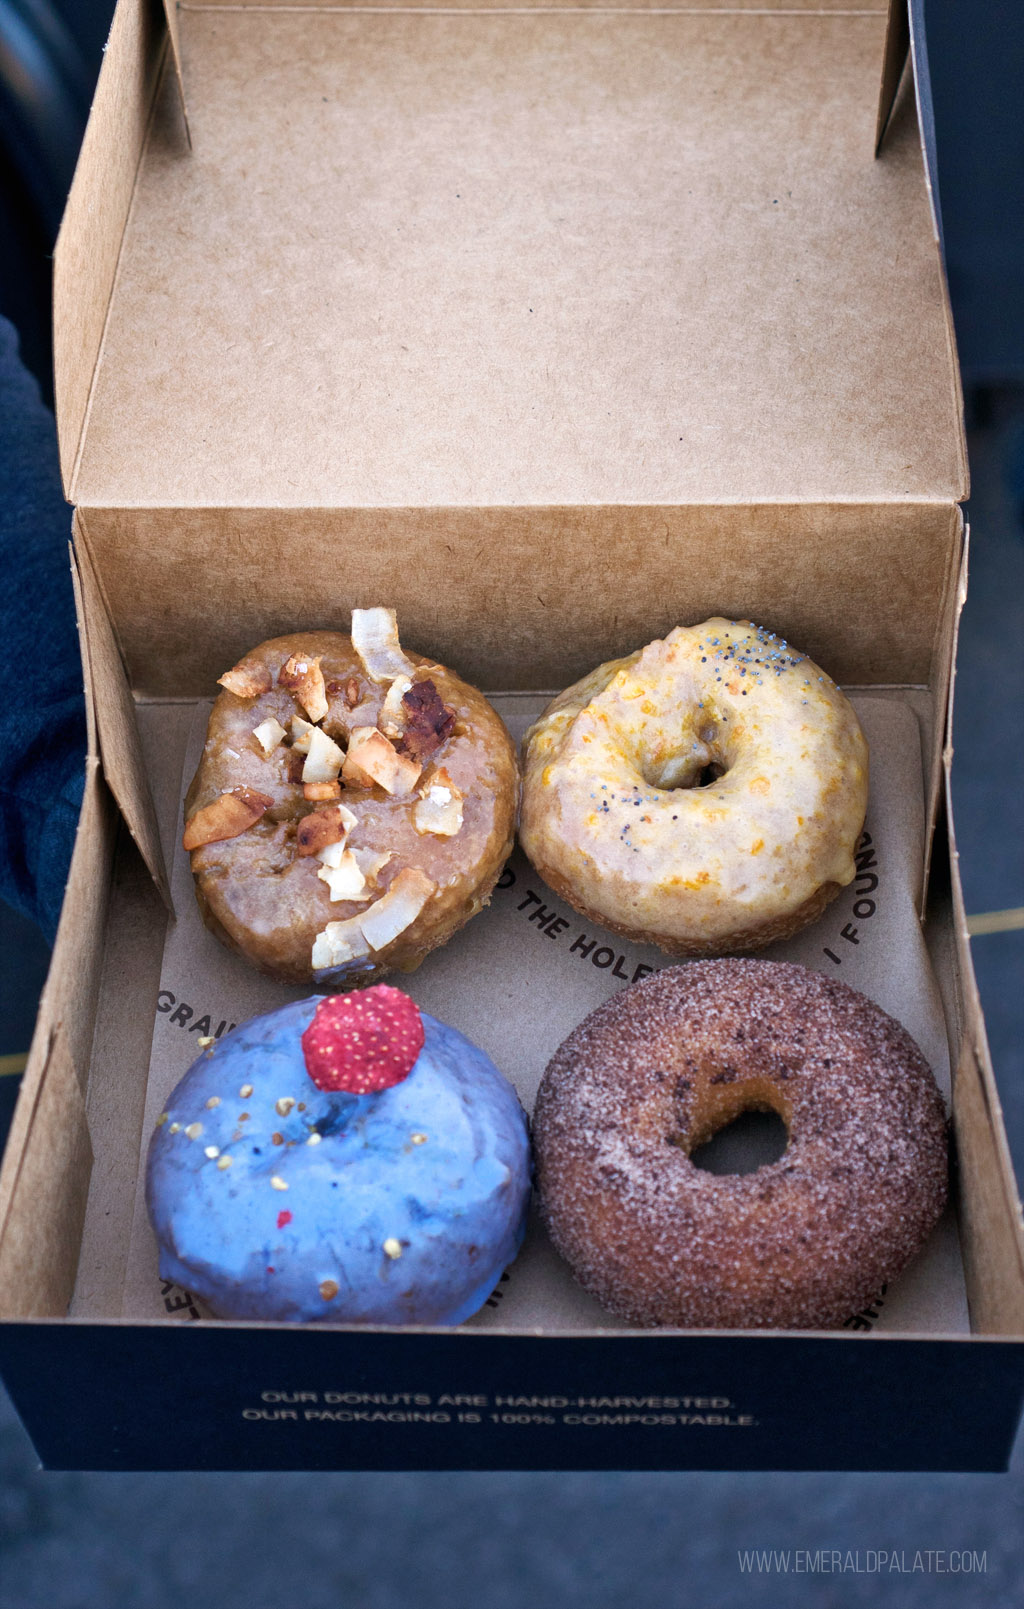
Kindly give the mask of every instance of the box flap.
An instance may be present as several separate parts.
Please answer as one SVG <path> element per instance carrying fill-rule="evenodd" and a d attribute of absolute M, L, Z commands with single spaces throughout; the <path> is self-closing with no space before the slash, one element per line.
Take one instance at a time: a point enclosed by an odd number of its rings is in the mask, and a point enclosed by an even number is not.
<path fill-rule="evenodd" d="M 88 550 L 81 515 L 76 515 L 75 525 L 78 548 L 73 565 L 76 600 L 84 645 L 83 662 L 91 733 L 97 738 L 104 777 L 161 895 L 170 910 L 171 902 L 154 805 L 147 781 L 133 705 L 121 658 Z"/>
<path fill-rule="evenodd" d="M 957 500 L 967 487 L 956 370 L 913 104 L 900 95 L 880 162 L 872 160 L 885 13 L 816 8 L 444 10 L 189 7 L 178 18 L 195 150 L 187 154 L 173 75 L 165 72 L 127 220 L 73 493 L 88 507 L 383 507 Z M 79 373 L 58 395 L 69 443 L 82 405 Z M 75 184 L 88 190 L 114 142 L 96 143 Z M 95 222 L 108 254 L 121 209 Z"/>

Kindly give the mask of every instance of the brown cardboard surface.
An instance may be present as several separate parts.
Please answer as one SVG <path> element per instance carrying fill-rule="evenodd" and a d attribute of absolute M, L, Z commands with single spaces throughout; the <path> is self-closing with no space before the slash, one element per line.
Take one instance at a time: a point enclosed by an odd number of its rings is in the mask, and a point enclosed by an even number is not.
<path fill-rule="evenodd" d="M 490 907 L 402 984 L 424 1008 L 461 1029 L 485 1049 L 514 1084 L 528 1110 L 544 1067 L 556 1046 L 584 1015 L 638 972 L 670 964 L 661 952 L 602 933 L 555 898 L 518 852 L 510 863 L 511 885 L 496 892 Z M 767 954 L 835 972 L 869 994 L 906 1024 L 926 1053 L 947 1096 L 949 1055 L 943 1012 L 916 916 L 924 824 L 920 730 L 913 700 L 854 695 L 872 755 L 872 791 L 859 877 L 812 929 Z M 188 858 L 179 846 L 179 810 L 168 847 L 178 919 L 164 949 L 138 1172 L 139 1181 L 122 1308 L 124 1318 L 196 1317 L 196 1306 L 161 1286 L 142 1191 L 142 1164 L 153 1125 L 172 1088 L 195 1056 L 197 1033 L 218 1034 L 230 1024 L 303 995 L 266 978 L 220 945 L 203 927 L 193 896 Z M 555 1330 L 622 1328 L 576 1286 L 535 1222 L 526 1247 L 473 1325 Z M 955 1222 L 949 1213 L 920 1259 L 856 1327 L 920 1333 L 967 1333 L 968 1321 Z M 196 704 L 176 798 L 180 798 L 203 748 L 209 704 Z M 546 700 L 509 694 L 495 703 L 518 736 Z"/>
<path fill-rule="evenodd" d="M 64 1030 L 58 1027 L 51 1042 L 44 1071 L 25 1134 L 18 1149 L 16 1176 L 10 1196 L 10 1206 L 0 1232 L 0 1279 L 5 1317 L 35 1315 L 64 1316 L 75 1282 L 92 1159 L 83 1094 Z"/>
<path fill-rule="evenodd" d="M 84 506 L 323 508 L 955 500 L 965 489 L 965 469 L 945 300 L 911 102 L 902 99 L 881 161 L 870 160 L 885 13 L 751 10 L 432 10 L 186 9 L 178 19 L 195 151 L 185 152 L 172 74 L 162 87 L 129 214 L 73 493 Z M 75 369 L 68 420 L 81 414 L 81 375 Z M 76 248 L 90 235 L 79 208 Z M 117 219 L 100 223 L 109 246 Z"/>
<path fill-rule="evenodd" d="M 164 47 L 163 13 L 156 0 L 134 0 L 117 8 L 72 188 L 55 251 L 53 296 L 55 385 L 61 468 L 66 491 L 70 488 L 82 442 L 86 415 L 126 222 Z"/>
<path fill-rule="evenodd" d="M 946 674 L 949 591 L 958 556 L 960 517 L 955 505 L 929 504 L 447 509 L 91 509 L 81 515 L 134 690 L 140 697 L 202 697 L 233 657 L 275 634 L 318 626 L 346 629 L 352 607 L 386 603 L 397 610 L 404 641 L 428 650 L 488 691 L 566 686 L 604 660 L 630 652 L 676 625 L 716 615 L 754 619 L 798 644 L 844 685 L 927 685 Z"/>
<path fill-rule="evenodd" d="M 86 693 L 89 716 L 98 745 L 104 776 L 155 883 L 169 907 L 170 898 L 155 810 L 143 763 L 137 721 L 111 625 L 85 542 L 80 541 L 76 567 L 76 597 L 88 647 Z M 76 520 L 79 537 L 83 535 L 80 521 Z"/>

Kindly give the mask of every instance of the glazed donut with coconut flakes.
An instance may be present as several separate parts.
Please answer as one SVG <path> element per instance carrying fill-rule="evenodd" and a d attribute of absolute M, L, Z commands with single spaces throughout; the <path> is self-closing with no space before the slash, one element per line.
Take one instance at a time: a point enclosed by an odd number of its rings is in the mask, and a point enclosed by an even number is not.
<path fill-rule="evenodd" d="M 629 657 L 602 665 L 555 700 L 526 735 L 521 833 L 523 849 L 547 883 L 579 911 L 612 931 L 685 957 L 759 948 L 807 926 L 855 875 L 854 850 L 864 822 L 868 787 L 868 748 L 851 705 L 831 679 L 812 661 L 758 625 L 716 618 L 697 626 L 678 628 Z"/>
<path fill-rule="evenodd" d="M 204 752 L 186 798 L 184 846 L 190 853 L 198 905 L 208 928 L 261 970 L 288 982 L 339 990 L 372 982 L 393 969 L 410 970 L 485 905 L 512 844 L 519 795 L 515 747 L 501 719 L 483 695 L 441 665 L 402 649 L 392 610 L 353 610 L 351 635 L 315 630 L 276 638 L 257 647 L 220 678 L 223 689 L 211 713 Z"/>

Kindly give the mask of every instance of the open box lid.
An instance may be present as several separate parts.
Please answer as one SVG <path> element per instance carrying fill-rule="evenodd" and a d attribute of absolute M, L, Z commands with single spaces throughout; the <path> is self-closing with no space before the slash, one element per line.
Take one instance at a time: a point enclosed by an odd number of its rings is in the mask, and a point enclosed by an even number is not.
<path fill-rule="evenodd" d="M 956 503 L 967 491 L 956 359 L 912 96 L 903 86 L 879 160 L 873 158 L 887 14 L 829 3 L 805 6 L 442 8 L 187 4 L 174 18 L 191 133 L 190 146 L 161 7 L 148 0 L 121 0 L 55 263 L 56 379 L 62 466 L 69 497 L 84 508 L 385 508 L 791 503 Z"/>

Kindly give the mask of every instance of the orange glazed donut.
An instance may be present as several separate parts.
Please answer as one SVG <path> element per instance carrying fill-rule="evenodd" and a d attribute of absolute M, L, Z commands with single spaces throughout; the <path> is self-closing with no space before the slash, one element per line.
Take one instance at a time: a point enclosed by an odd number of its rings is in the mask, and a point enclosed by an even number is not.
<path fill-rule="evenodd" d="M 868 788 L 868 749 L 852 706 L 831 679 L 807 657 L 759 626 L 716 618 L 696 627 L 679 627 L 626 659 L 605 663 L 557 698 L 526 735 L 520 842 L 545 882 L 578 910 L 616 933 L 684 957 L 761 948 L 808 925 L 855 875 L 854 850 L 864 821 Z"/>
<path fill-rule="evenodd" d="M 836 980 L 792 964 L 723 958 L 669 968 L 612 997 L 580 1024 L 558 1050 L 543 1076 L 533 1119 L 537 1182 L 550 1237 L 582 1285 L 610 1310 L 638 1326 L 837 1328 L 913 1258 L 943 1210 L 947 1192 L 947 1140 L 942 1101 L 927 1063 L 907 1032 L 870 1000 Z M 690 1153 L 745 1110 L 774 1110 L 788 1126 L 789 1144 L 781 1159 L 745 1175 L 715 1176 L 692 1163 Z"/>

